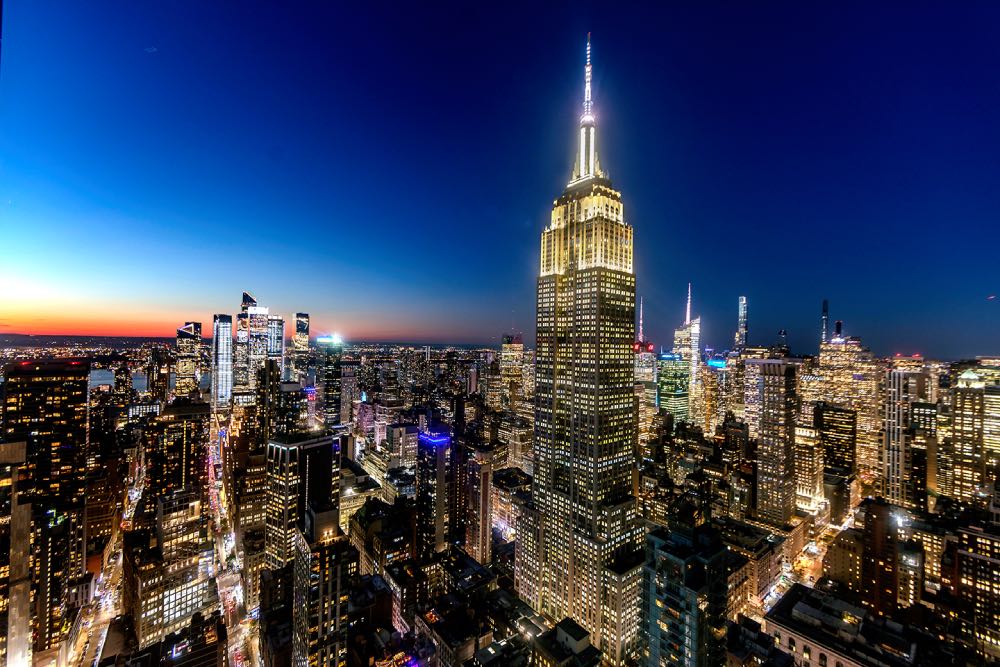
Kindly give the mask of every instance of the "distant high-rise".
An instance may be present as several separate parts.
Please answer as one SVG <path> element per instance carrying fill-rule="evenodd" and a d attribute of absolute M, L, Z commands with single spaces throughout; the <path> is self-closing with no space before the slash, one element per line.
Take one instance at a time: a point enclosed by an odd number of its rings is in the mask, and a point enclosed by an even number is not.
<path fill-rule="evenodd" d="M 913 509 L 917 503 L 913 475 L 913 433 L 910 426 L 911 405 L 926 398 L 926 374 L 921 368 L 897 367 L 886 371 L 884 382 L 885 387 L 883 428 L 882 475 L 883 494 L 890 503 Z"/>
<path fill-rule="evenodd" d="M 268 308 L 259 306 L 255 304 L 247 307 L 248 325 L 248 346 L 249 380 L 250 388 L 254 388 L 258 371 L 263 365 L 268 356 L 269 350 L 269 323 Z"/>
<path fill-rule="evenodd" d="M 212 365 L 212 403 L 217 408 L 224 408 L 228 406 L 231 400 L 233 387 L 233 346 L 232 315 L 216 314 L 213 318 Z"/>
<path fill-rule="evenodd" d="M 182 490 L 207 493 L 207 477 L 205 459 L 211 413 L 209 404 L 179 399 L 164 408 L 149 430 L 151 445 L 147 450 L 147 463 L 149 470 L 146 486 L 152 496 L 166 495 Z"/>
<path fill-rule="evenodd" d="M 438 553 L 445 550 L 453 518 L 450 512 L 455 491 L 455 473 L 452 463 L 452 447 L 456 446 L 448 431 L 420 433 L 418 439 L 415 489 L 417 522 L 416 529 L 416 556 L 420 562 L 428 562 Z"/>
<path fill-rule="evenodd" d="M 291 358 L 293 370 L 291 379 L 304 382 L 308 366 L 309 352 L 310 320 L 309 313 L 295 313 L 295 329 L 292 344 L 292 358 Z"/>
<path fill-rule="evenodd" d="M 984 444 L 985 392 L 985 382 L 971 369 L 963 372 L 958 379 L 957 386 L 952 389 L 952 424 L 950 440 L 944 454 L 950 461 L 950 482 L 944 492 L 956 499 L 967 502 L 975 499 L 983 490 L 986 474 L 985 466 L 986 460 Z"/>
<path fill-rule="evenodd" d="M 824 344 L 828 342 L 828 300 L 824 299 L 822 303 L 821 332 L 821 344 Z"/>
<path fill-rule="evenodd" d="M 257 372 L 267 357 L 268 347 L 268 309 L 258 306 L 257 301 L 249 292 L 242 292 L 241 312 L 237 315 L 236 330 L 236 339 L 234 351 L 234 389 L 241 391 L 251 390 L 255 387 Z"/>
<path fill-rule="evenodd" d="M 688 421 L 688 411 L 689 405 L 688 394 L 690 378 L 690 367 L 688 363 L 680 354 L 668 353 L 658 355 L 657 362 L 657 399 L 659 408 L 664 409 L 672 415 L 674 423 L 684 422 Z"/>
<path fill-rule="evenodd" d="M 245 312 L 237 313 L 236 328 L 236 335 L 234 347 L 233 376 L 233 384 L 234 390 L 245 391 L 250 388 L 249 325 L 249 314 Z"/>
<path fill-rule="evenodd" d="M 857 427 L 856 413 L 852 410 L 838 407 L 822 401 L 814 404 L 813 425 L 817 432 L 823 449 L 824 465 L 828 472 L 841 471 L 851 474 L 856 473 L 856 449 Z"/>
<path fill-rule="evenodd" d="M 740 296 L 738 302 L 738 325 L 734 340 L 734 350 L 738 351 L 743 349 L 748 343 L 748 305 L 746 296 Z"/>
<path fill-rule="evenodd" d="M 684 324 L 675 331 L 673 353 L 680 355 L 688 364 L 688 421 L 697 424 L 701 424 L 703 419 L 704 399 L 702 381 L 700 376 L 701 358 L 700 344 L 701 322 L 700 317 L 691 318 L 691 285 L 689 282 L 688 289 Z"/>
<path fill-rule="evenodd" d="M 317 384 L 322 412 L 322 422 L 328 430 L 342 423 L 342 411 L 341 406 L 342 394 L 341 390 L 342 370 L 343 340 L 337 335 L 317 337 L 316 341 L 318 353 L 316 385 Z"/>
<path fill-rule="evenodd" d="M 499 367 L 501 387 L 501 404 L 505 409 L 515 410 L 522 397 L 522 378 L 524 354 L 524 347 L 521 333 L 505 334 L 502 339 Z"/>
<path fill-rule="evenodd" d="M 760 421 L 758 433 L 757 518 L 776 526 L 782 526 L 788 523 L 793 515 L 795 507 L 795 419 L 797 402 L 796 385 L 796 366 L 781 359 L 747 360 L 747 367 L 755 367 L 760 409 Z"/>
<path fill-rule="evenodd" d="M 267 326 L 267 359 L 276 361 L 282 371 L 284 367 L 285 338 L 284 333 L 284 319 L 277 315 L 268 315 Z"/>
<path fill-rule="evenodd" d="M 823 448 L 819 438 L 817 429 L 811 426 L 795 426 L 795 455 L 794 468 L 796 492 L 796 503 L 799 508 L 809 512 L 814 512 L 818 510 L 825 499 L 824 492 L 824 465 Z"/>
<path fill-rule="evenodd" d="M 879 616 L 890 614 L 896 609 L 898 593 L 898 539 L 896 519 L 892 514 L 893 506 L 884 499 L 880 497 L 864 501 L 865 517 L 863 527 L 863 552 L 861 562 L 861 587 L 863 604 Z"/>
<path fill-rule="evenodd" d="M 857 426 L 856 466 L 859 474 L 867 483 L 873 483 L 882 475 L 879 463 L 882 441 L 882 419 L 879 387 L 882 374 L 881 364 L 857 338 L 843 335 L 840 322 L 836 322 L 833 336 L 826 343 L 822 343 L 815 372 L 819 379 L 810 389 L 804 391 L 803 400 L 826 401 L 831 404 L 856 412 Z"/>
<path fill-rule="evenodd" d="M 468 491 L 467 495 L 465 549 L 476 560 L 485 565 L 491 563 L 492 553 L 493 493 L 492 491 L 494 467 L 493 456 L 495 452 L 491 449 L 474 451 L 468 463 Z"/>
<path fill-rule="evenodd" d="M 596 147 L 596 124 L 592 106 L 590 48 L 588 43 L 585 77 L 585 101 L 579 129 L 580 142 L 571 180 L 553 206 L 550 224 L 542 233 L 540 272 L 537 284 L 537 310 L 535 456 L 534 501 L 540 514 L 542 542 L 532 556 L 537 562 L 520 566 L 523 595 L 538 593 L 539 611 L 553 618 L 571 617 L 585 628 L 613 665 L 625 660 L 619 648 L 630 646 L 636 636 L 620 636 L 621 632 L 636 632 L 615 611 L 623 608 L 635 623 L 639 587 L 625 591 L 624 608 L 617 602 L 615 560 L 622 554 L 636 552 L 640 546 L 638 515 L 631 482 L 635 461 L 636 404 L 634 391 L 635 279 L 633 268 L 633 229 L 626 221 L 621 197 L 601 168 Z"/>
<path fill-rule="evenodd" d="M 202 340 L 201 322 L 186 322 L 183 326 L 177 329 L 176 334 L 177 362 L 176 371 L 175 395 L 192 397 L 198 395 L 199 370 Z"/>

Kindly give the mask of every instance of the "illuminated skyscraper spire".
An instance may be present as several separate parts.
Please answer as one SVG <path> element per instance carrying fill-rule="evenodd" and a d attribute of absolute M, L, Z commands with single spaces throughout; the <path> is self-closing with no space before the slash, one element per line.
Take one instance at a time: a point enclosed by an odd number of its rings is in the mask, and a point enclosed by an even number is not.
<path fill-rule="evenodd" d="M 592 97 L 592 73 L 590 35 L 588 32 L 586 53 L 584 109 L 580 121 L 580 142 L 578 158 L 571 183 L 579 181 L 595 176 L 604 176 L 600 169 L 596 149 L 596 128 Z"/>
<path fill-rule="evenodd" d="M 638 419 L 636 395 L 637 328 L 632 226 L 626 221 L 622 199 L 600 168 L 595 148 L 595 126 L 591 90 L 591 66 L 588 48 L 583 115 L 580 119 L 580 144 L 571 179 L 563 193 L 554 201 L 549 225 L 542 233 L 536 309 L 534 475 L 532 505 L 518 524 L 518 536 L 524 535 L 515 559 L 517 593 L 541 613 L 554 618 L 570 617 L 590 633 L 590 641 L 602 651 L 602 665 L 625 665 L 638 641 L 638 569 L 621 570 L 619 563 L 640 563 L 642 528 L 632 487 Z"/>
<path fill-rule="evenodd" d="M 645 341 L 643 329 L 643 304 L 642 297 L 640 297 L 639 328 L 639 333 L 638 340 L 643 342 Z"/>
<path fill-rule="evenodd" d="M 588 31 L 586 52 L 585 81 L 584 118 L 592 115 L 592 92 L 591 88 L 592 80 L 591 50 L 590 35 Z"/>
<path fill-rule="evenodd" d="M 685 325 L 689 325 L 691 321 L 691 284 L 689 281 L 688 288 L 686 307 Z"/>

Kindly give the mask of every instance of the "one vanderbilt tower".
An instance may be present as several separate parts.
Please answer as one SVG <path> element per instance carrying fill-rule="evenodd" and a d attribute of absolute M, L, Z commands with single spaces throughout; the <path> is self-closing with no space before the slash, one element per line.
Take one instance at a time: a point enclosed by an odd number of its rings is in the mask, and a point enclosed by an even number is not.
<path fill-rule="evenodd" d="M 635 281 L 633 270 L 633 229 L 625 220 L 622 199 L 599 164 L 596 121 L 591 94 L 590 40 L 588 35 L 584 102 L 572 177 L 562 195 L 554 202 L 549 226 L 542 232 L 540 271 L 537 286 L 536 417 L 534 511 L 529 514 L 524 548 L 518 550 L 519 592 L 543 613 L 556 620 L 570 616 L 586 629 L 602 651 L 605 663 L 621 664 L 634 647 L 638 620 L 640 532 L 631 478 L 635 467 L 636 409 L 634 389 Z"/>

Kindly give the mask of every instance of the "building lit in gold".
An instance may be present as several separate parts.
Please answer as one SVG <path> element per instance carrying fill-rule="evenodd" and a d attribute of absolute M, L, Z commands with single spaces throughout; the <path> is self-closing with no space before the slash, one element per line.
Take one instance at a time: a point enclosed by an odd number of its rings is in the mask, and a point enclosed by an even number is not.
<path fill-rule="evenodd" d="M 518 550 L 519 558 L 535 558 L 535 563 L 516 563 L 519 594 L 552 619 L 571 617 L 587 631 L 609 664 L 622 664 L 634 650 L 637 629 L 639 560 L 630 572 L 620 571 L 620 557 L 636 553 L 641 545 L 636 501 L 632 493 L 632 474 L 636 464 L 636 405 L 634 389 L 635 291 L 632 227 L 626 222 L 622 200 L 601 167 L 596 146 L 596 124 L 591 101 L 591 69 L 588 42 L 584 111 L 580 119 L 578 152 L 570 182 L 553 206 L 550 223 L 542 234 L 540 272 L 537 284 L 535 466 L 534 502 L 540 523 L 539 545 Z M 518 539 L 530 539 L 519 528 Z"/>

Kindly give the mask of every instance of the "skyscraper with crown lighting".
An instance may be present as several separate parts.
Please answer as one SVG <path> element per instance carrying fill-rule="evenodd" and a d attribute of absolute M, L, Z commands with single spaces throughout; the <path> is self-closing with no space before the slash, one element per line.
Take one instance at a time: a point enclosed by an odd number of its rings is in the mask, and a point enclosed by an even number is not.
<path fill-rule="evenodd" d="M 635 294 L 632 227 L 625 220 L 622 198 L 600 166 L 591 90 L 590 44 L 588 39 L 584 106 L 578 132 L 579 144 L 571 180 L 553 206 L 550 223 L 542 233 L 540 272 L 537 284 L 536 421 L 536 456 L 534 501 L 538 510 L 540 544 L 533 551 L 536 562 L 520 564 L 533 580 L 524 588 L 539 611 L 557 619 L 570 616 L 588 631 L 610 664 L 621 664 L 634 649 L 638 628 L 638 604 L 642 557 L 634 560 L 640 545 L 640 531 L 631 479 L 635 467 L 636 407 L 634 388 Z"/>

